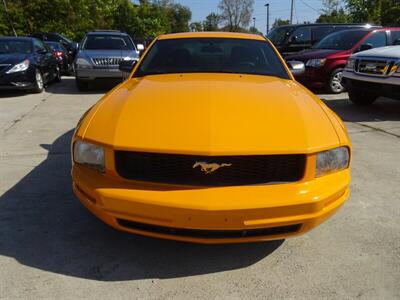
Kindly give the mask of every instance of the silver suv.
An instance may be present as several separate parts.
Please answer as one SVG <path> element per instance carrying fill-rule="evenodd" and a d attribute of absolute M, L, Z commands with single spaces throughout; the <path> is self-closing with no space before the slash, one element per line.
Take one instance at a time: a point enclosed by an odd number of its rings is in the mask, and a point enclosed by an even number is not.
<path fill-rule="evenodd" d="M 349 59 L 343 73 L 342 81 L 345 85 L 349 93 L 349 98 L 354 104 L 361 105 L 367 105 L 372 103 L 381 96 L 387 97 L 400 100 L 400 46 L 396 45 L 368 50 L 352 55 Z"/>
<path fill-rule="evenodd" d="M 89 83 L 99 79 L 123 79 L 124 73 L 119 70 L 119 63 L 123 60 L 138 60 L 140 51 L 143 50 L 143 45 L 138 44 L 137 48 L 128 34 L 117 31 L 95 31 L 87 33 L 80 44 L 79 50 L 76 56 L 74 63 L 76 83 L 79 90 L 87 90 Z"/>

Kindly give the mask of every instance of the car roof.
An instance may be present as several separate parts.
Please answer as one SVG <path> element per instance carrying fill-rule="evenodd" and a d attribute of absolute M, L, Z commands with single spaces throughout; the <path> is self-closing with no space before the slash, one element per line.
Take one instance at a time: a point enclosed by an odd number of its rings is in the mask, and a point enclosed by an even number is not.
<path fill-rule="evenodd" d="M 265 38 L 263 36 L 259 35 L 245 33 L 223 32 L 185 32 L 183 33 L 178 33 L 168 34 L 162 35 L 157 38 L 160 40 L 176 39 L 191 38 L 230 38 L 245 39 L 258 40 L 265 41 Z"/>
<path fill-rule="evenodd" d="M 354 23 L 314 23 L 310 24 L 291 24 L 283 25 L 276 28 L 283 27 L 303 27 L 308 26 L 315 27 L 334 26 L 343 27 L 347 27 L 351 26 L 352 27 L 371 28 L 380 28 L 383 26 L 370 24 L 364 23 L 366 24 Z"/>
<path fill-rule="evenodd" d="M 7 36 L 3 36 L 1 37 L 0 38 L 2 40 L 24 40 L 34 42 L 32 41 L 36 39 L 37 38 L 27 37 L 23 37 Z"/>
<path fill-rule="evenodd" d="M 109 31 L 106 30 L 102 31 L 98 30 L 100 31 L 92 31 L 87 33 L 87 35 L 97 35 L 95 34 L 104 35 L 122 35 L 127 36 L 128 34 L 124 32 L 116 31 L 109 30 Z"/>

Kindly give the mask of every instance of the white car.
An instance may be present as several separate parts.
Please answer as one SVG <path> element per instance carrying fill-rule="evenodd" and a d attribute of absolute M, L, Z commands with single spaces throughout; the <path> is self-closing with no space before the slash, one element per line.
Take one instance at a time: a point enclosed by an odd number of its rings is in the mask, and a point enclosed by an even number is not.
<path fill-rule="evenodd" d="M 400 100 L 400 45 L 377 48 L 357 53 L 351 56 L 348 61 L 344 71 L 342 80 L 348 90 L 350 99 L 354 104 L 361 105 L 367 105 L 372 103 L 381 96 L 387 97 Z"/>

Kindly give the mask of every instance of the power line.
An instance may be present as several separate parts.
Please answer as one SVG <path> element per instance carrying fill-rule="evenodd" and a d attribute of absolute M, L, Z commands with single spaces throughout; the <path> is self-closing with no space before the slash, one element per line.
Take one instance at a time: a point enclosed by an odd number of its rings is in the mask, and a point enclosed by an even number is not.
<path fill-rule="evenodd" d="M 318 13 L 322 13 L 320 11 L 314 8 L 308 4 L 303 0 L 300 0 L 304 5 L 313 10 L 317 12 Z"/>

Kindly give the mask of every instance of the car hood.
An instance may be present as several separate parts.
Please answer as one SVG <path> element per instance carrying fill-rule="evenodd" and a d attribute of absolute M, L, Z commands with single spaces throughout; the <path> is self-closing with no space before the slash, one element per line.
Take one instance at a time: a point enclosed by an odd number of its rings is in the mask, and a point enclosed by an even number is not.
<path fill-rule="evenodd" d="M 221 155 L 295 153 L 311 153 L 339 145 L 339 140 L 334 128 L 322 106 L 322 102 L 304 88 L 294 81 L 264 76 L 221 74 L 188 74 L 186 75 L 159 75 L 133 79 L 126 82 L 104 97 L 102 101 L 93 109 L 97 111 L 89 115 L 91 121 L 87 121 L 85 127 L 80 130 L 82 138 L 113 147 L 114 149 L 171 153 L 210 155 Z"/>
<path fill-rule="evenodd" d="M 138 56 L 137 52 L 134 50 L 82 50 L 79 52 L 79 56 L 84 56 L 92 58 L 108 58 L 108 57 L 112 58 L 119 57 L 123 58 L 126 57 L 137 58 Z"/>
<path fill-rule="evenodd" d="M 357 58 L 359 57 L 370 56 L 382 58 L 392 58 L 399 59 L 400 57 L 400 45 L 395 45 L 397 46 L 391 46 L 376 48 L 364 51 L 358 53 L 353 55 L 353 57 Z"/>
<path fill-rule="evenodd" d="M 335 54 L 341 52 L 341 50 L 318 49 L 308 49 L 299 52 L 294 55 L 290 55 L 286 57 L 286 61 L 295 60 L 306 62 L 310 59 L 316 59 L 325 58 L 333 54 Z"/>
<path fill-rule="evenodd" d="M 23 54 L 15 53 L 13 54 L 0 54 L 0 64 L 16 64 L 21 62 L 30 56 L 27 54 Z"/>

